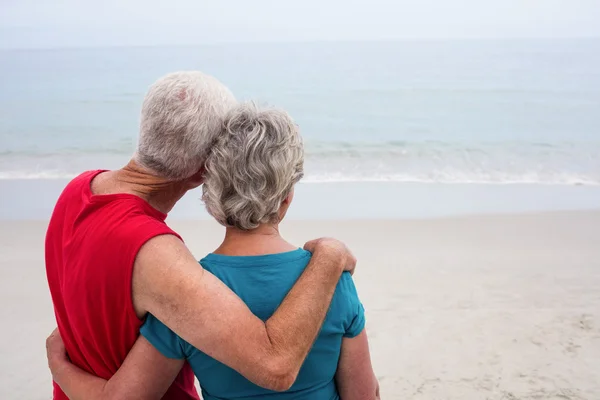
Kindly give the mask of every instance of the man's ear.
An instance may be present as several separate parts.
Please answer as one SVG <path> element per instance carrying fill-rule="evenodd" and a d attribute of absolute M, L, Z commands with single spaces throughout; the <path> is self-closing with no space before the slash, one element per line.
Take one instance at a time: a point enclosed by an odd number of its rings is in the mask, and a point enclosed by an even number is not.
<path fill-rule="evenodd" d="M 203 166 L 201 169 L 189 178 L 187 179 L 191 188 L 195 188 L 203 184 L 204 183 L 204 179 L 205 169 Z"/>

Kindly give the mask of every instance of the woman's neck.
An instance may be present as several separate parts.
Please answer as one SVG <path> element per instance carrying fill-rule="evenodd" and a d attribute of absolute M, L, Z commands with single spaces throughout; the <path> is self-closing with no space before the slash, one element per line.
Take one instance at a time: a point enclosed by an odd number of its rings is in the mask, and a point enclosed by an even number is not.
<path fill-rule="evenodd" d="M 245 256 L 273 254 L 296 250 L 297 247 L 284 240 L 280 234 L 278 224 L 264 224 L 250 231 L 245 231 L 231 227 L 227 227 L 225 237 L 222 243 L 213 253 L 234 256 Z"/>

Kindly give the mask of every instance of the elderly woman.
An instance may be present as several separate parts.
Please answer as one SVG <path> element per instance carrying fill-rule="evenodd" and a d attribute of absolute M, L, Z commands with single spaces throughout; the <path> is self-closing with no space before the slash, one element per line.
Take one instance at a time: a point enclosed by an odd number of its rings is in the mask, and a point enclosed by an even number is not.
<path fill-rule="evenodd" d="M 253 103 L 239 106 L 230 113 L 207 161 L 203 197 L 208 212 L 226 228 L 225 238 L 217 249 L 199 262 L 205 269 L 219 278 L 241 298 L 255 315 L 266 321 L 272 315 L 309 262 L 312 254 L 286 241 L 279 232 L 279 224 L 284 218 L 293 199 L 294 186 L 303 176 L 303 149 L 302 140 L 295 124 L 285 112 L 273 109 L 259 109 Z M 372 369 L 365 329 L 365 316 L 351 276 L 345 272 L 337 286 L 330 309 L 322 328 L 293 386 L 286 392 L 273 392 L 255 385 L 232 369 L 192 346 L 150 314 L 141 330 L 142 337 L 137 341 L 147 340 L 166 357 L 163 364 L 144 365 L 144 355 L 134 347 L 121 368 L 108 382 L 82 372 L 80 378 L 62 388 L 73 399 L 81 398 L 90 399 L 102 398 L 108 384 L 113 394 L 120 388 L 124 398 L 161 398 L 185 360 L 189 363 L 200 382 L 204 399 L 261 399 L 366 400 L 378 398 L 378 384 Z"/>

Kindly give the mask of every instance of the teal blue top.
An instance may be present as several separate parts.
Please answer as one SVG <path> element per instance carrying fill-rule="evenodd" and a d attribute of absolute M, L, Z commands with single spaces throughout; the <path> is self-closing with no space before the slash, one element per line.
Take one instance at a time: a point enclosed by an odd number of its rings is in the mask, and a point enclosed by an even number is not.
<path fill-rule="evenodd" d="M 365 323 L 364 310 L 359 300 L 352 278 L 349 273 L 344 273 L 338 284 L 329 310 L 321 331 L 305 361 L 293 386 L 286 392 L 274 392 L 260 387 L 252 383 L 232 369 L 210 357 L 183 340 L 150 314 L 141 329 L 141 334 L 163 354 L 168 358 L 184 359 L 188 361 L 200 383 L 204 400 L 214 400 L 223 399 L 230 400 L 241 399 L 330 400 L 339 399 L 334 379 L 339 357 L 343 337 L 354 337 L 362 331 Z M 255 256 L 230 256 L 210 254 L 199 262 L 202 266 L 220 279 L 238 295 L 248 306 L 253 313 L 264 321 L 272 315 L 308 264 L 311 254 L 303 249 L 278 254 Z"/>

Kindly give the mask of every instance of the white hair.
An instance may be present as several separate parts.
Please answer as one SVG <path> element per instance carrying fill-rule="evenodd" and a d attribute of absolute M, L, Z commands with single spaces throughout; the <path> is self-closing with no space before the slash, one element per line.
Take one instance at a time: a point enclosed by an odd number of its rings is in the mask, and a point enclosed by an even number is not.
<path fill-rule="evenodd" d="M 141 165 L 168 179 L 177 180 L 188 178 L 201 170 L 213 142 L 221 127 L 224 116 L 236 103 L 234 96 L 223 84 L 213 77 L 197 71 L 171 73 L 165 76 L 154 83 L 147 92 L 142 107 L 139 140 L 134 158 Z"/>
<path fill-rule="evenodd" d="M 244 230 L 254 229 L 261 224 L 278 222 L 278 212 L 284 199 L 290 194 L 294 185 L 302 178 L 304 153 L 302 139 L 294 122 L 286 112 L 275 109 L 259 109 L 254 103 L 246 103 L 234 108 L 225 119 L 221 133 L 219 134 L 206 162 L 206 171 L 202 197 L 208 211 L 220 224 Z"/>

